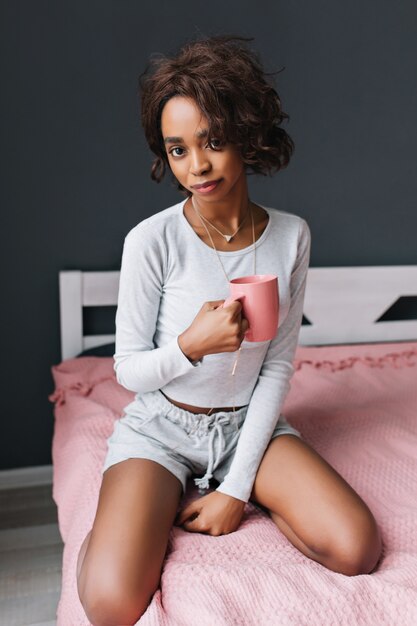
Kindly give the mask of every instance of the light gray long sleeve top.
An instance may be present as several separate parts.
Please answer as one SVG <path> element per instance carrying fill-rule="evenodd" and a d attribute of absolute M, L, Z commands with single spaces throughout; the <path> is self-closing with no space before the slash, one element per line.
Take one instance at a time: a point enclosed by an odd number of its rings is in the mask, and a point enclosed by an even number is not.
<path fill-rule="evenodd" d="M 311 235 L 307 222 L 297 215 L 258 204 L 270 215 L 267 226 L 256 242 L 256 274 L 277 274 L 279 293 L 279 322 L 276 337 L 270 341 L 254 342 L 243 340 L 235 377 L 234 403 L 231 394 L 231 374 L 237 351 L 206 355 L 192 363 L 182 351 L 178 343 L 178 336 L 189 327 L 205 301 L 225 299 L 230 295 L 229 286 L 214 249 L 201 240 L 183 214 L 185 199 L 139 222 L 125 237 L 121 264 L 116 322 L 114 365 L 117 381 L 127 389 L 136 392 L 135 397 L 159 389 L 178 402 L 207 407 L 249 405 L 229 472 L 218 487 L 218 491 L 248 502 L 259 466 L 279 417 L 294 372 L 293 360 L 298 341 L 310 255 Z M 229 279 L 253 273 L 253 244 L 237 251 L 218 251 Z M 123 410 L 134 414 L 135 400 Z"/>

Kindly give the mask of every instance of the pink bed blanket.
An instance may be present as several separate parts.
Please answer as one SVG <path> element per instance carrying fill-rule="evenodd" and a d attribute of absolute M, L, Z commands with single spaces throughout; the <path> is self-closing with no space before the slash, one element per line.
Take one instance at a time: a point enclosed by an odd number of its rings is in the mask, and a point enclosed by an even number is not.
<path fill-rule="evenodd" d="M 372 574 L 349 577 L 332 571 L 305 556 L 292 545 L 263 510 L 249 502 L 238 530 L 228 535 L 213 537 L 172 526 L 160 585 L 145 613 L 137 623 L 146 626 L 262 626 L 266 625 L 323 626 L 416 626 L 417 617 L 417 342 L 312 347 L 298 346 L 294 365 L 296 369 L 283 410 L 289 422 L 299 429 L 304 439 L 322 455 L 350 484 L 368 504 L 377 519 L 383 538 L 383 555 L 377 568 Z M 114 424 L 134 395 L 116 383 L 112 357 L 81 357 L 67 360 L 51 367 L 56 390 L 48 397 L 54 403 L 53 468 L 53 497 L 57 505 L 59 526 L 64 543 L 61 596 L 57 609 L 57 626 L 85 626 L 89 624 L 78 597 L 76 586 L 76 562 L 81 543 L 92 525 L 96 510 L 106 443 Z M 199 496 L 196 487 L 190 482 L 181 505 Z"/>

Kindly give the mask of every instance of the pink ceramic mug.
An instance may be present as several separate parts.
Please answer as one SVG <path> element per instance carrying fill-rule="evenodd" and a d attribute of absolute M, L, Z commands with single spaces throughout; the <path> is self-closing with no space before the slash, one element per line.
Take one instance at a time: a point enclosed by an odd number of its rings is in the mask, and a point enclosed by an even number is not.
<path fill-rule="evenodd" d="M 229 282 L 230 288 L 230 295 L 221 306 L 225 307 L 233 301 L 240 300 L 242 305 L 242 316 L 248 320 L 249 326 L 245 334 L 245 339 L 251 342 L 264 341 L 273 339 L 276 335 L 278 327 L 279 315 L 279 300 L 278 279 L 277 275 L 267 274 L 260 275 L 256 274 L 233 279 Z"/>

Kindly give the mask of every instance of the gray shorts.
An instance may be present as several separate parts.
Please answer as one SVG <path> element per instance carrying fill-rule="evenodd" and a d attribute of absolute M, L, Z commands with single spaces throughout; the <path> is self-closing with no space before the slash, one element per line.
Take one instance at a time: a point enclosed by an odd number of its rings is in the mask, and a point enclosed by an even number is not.
<path fill-rule="evenodd" d="M 113 433 L 107 440 L 108 449 L 101 472 L 117 463 L 130 458 L 143 458 L 156 461 L 175 475 L 181 482 L 184 494 L 186 490 L 187 478 L 196 476 L 193 481 L 199 488 L 200 494 L 210 487 L 210 477 L 221 483 L 229 470 L 232 461 L 242 425 L 248 409 L 247 405 L 235 411 L 220 411 L 209 415 L 193 413 L 178 407 L 170 402 L 158 389 L 138 396 L 126 409 L 134 407 L 134 414 L 125 411 L 125 415 L 115 421 Z M 293 434 L 301 438 L 300 432 L 291 426 L 281 414 L 270 439 L 283 434 Z"/>

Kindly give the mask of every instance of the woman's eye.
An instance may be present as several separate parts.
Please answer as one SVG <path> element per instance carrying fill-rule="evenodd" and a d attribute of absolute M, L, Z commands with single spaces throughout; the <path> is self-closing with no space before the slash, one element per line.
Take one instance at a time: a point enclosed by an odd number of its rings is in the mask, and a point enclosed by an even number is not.
<path fill-rule="evenodd" d="M 183 149 L 179 147 L 177 147 L 173 148 L 171 151 L 170 149 L 170 154 L 173 154 L 174 150 L 183 150 Z M 177 154 L 175 155 L 173 156 L 182 156 Z"/>
<path fill-rule="evenodd" d="M 222 141 L 218 139 L 213 139 L 206 145 L 211 145 L 212 149 L 217 150 L 222 146 Z M 180 153 L 175 153 L 173 152 L 178 150 L 184 152 L 184 149 L 180 147 L 173 147 L 169 152 L 169 154 L 173 155 L 175 157 L 179 157 L 183 156 L 183 153 L 179 154 Z M 218 143 L 217 144 L 217 145 L 214 144 Z"/>
<path fill-rule="evenodd" d="M 216 142 L 218 142 L 217 144 L 217 148 L 221 146 L 222 144 L 221 140 L 217 139 L 212 139 L 214 140 L 210 140 L 212 141 L 210 142 L 212 146 L 216 149 L 216 145 L 215 147 L 214 144 Z"/>

